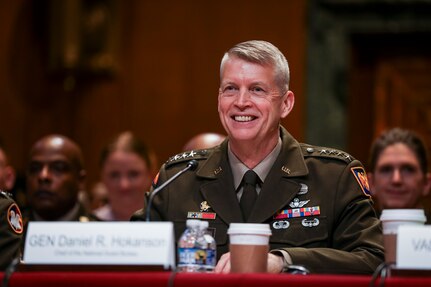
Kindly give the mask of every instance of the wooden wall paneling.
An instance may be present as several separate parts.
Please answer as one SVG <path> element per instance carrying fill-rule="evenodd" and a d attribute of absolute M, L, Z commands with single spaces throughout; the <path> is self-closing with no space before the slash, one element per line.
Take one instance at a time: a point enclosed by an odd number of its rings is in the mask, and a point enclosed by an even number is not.
<path fill-rule="evenodd" d="M 44 6 L 49 4 L 49 0 L 17 0 L 2 6 L 0 13 L 0 90 L 0 135 L 8 145 L 13 163 L 20 172 L 25 169 L 28 150 L 35 140 L 47 133 L 58 132 L 73 138 L 82 146 L 88 171 L 89 186 L 98 179 L 98 159 L 101 147 L 118 132 L 125 130 L 133 130 L 156 150 L 160 163 L 178 151 L 189 138 L 199 132 L 209 131 L 224 132 L 219 122 L 217 110 L 217 92 L 219 80 L 219 62 L 226 49 L 241 41 L 252 39 L 263 39 L 273 42 L 285 53 L 289 61 L 292 75 L 291 88 L 296 94 L 295 110 L 283 122 L 298 139 L 303 140 L 305 89 L 305 60 L 306 2 L 301 0 L 287 1 L 270 0 L 263 6 L 260 0 L 244 1 L 190 1 L 174 2 L 166 0 L 156 1 L 107 1 L 116 5 L 119 31 L 115 56 L 118 60 L 118 64 L 110 77 L 96 77 L 84 73 L 77 75 L 74 89 L 65 89 L 65 78 L 51 74 L 48 67 L 47 47 L 48 31 Z"/>

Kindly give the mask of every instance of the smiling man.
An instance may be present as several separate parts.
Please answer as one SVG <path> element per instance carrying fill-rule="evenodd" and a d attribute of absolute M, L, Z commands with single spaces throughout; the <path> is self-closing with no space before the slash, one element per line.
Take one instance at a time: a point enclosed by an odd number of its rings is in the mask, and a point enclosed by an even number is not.
<path fill-rule="evenodd" d="M 377 209 L 380 213 L 383 209 L 424 208 L 423 200 L 429 193 L 431 185 L 431 176 L 428 170 L 428 158 L 426 145 L 422 139 L 415 133 L 409 130 L 398 128 L 394 128 L 384 132 L 373 142 L 370 153 L 370 172 L 368 176 L 372 193 L 376 200 Z"/>
<path fill-rule="evenodd" d="M 305 266 L 312 273 L 336 273 L 371 274 L 384 258 L 380 225 L 374 211 L 368 191 L 368 183 L 362 164 L 344 151 L 298 143 L 280 124 L 281 119 L 287 117 L 294 105 L 294 94 L 289 89 L 289 67 L 284 55 L 273 44 L 263 41 L 247 41 L 234 46 L 222 58 L 220 70 L 220 86 L 218 96 L 218 110 L 221 122 L 229 136 L 219 146 L 205 150 L 195 150 L 172 156 L 162 167 L 153 188 L 158 187 L 187 165 L 192 158 L 199 162 L 196 172 L 188 172 L 156 195 L 150 212 L 153 220 L 174 221 L 176 239 L 183 233 L 187 218 L 200 218 L 208 221 L 216 240 L 218 261 L 215 272 L 222 273 L 230 272 L 230 260 L 227 230 L 230 223 L 268 223 L 272 231 L 268 261 L 268 272 L 275 273 L 291 270 L 292 264 Z M 144 220 L 145 209 L 135 214 L 132 220 Z M 253 185 L 254 191 L 248 186 Z"/>

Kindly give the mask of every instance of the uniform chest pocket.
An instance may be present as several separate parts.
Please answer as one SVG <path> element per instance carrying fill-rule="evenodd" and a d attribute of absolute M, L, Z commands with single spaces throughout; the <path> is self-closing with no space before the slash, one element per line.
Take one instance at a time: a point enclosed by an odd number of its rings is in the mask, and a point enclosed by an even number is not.
<path fill-rule="evenodd" d="M 293 218 L 277 220 L 273 220 L 270 224 L 272 235 L 270 239 L 271 246 L 277 245 L 297 247 L 301 246 L 314 247 L 328 245 L 328 229 L 326 216 L 316 216 L 314 217 L 309 217 Z"/>

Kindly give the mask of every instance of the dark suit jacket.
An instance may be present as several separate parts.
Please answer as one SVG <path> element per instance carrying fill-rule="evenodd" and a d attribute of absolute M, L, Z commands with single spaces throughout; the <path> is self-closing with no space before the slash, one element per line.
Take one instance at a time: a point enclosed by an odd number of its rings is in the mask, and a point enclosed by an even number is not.
<path fill-rule="evenodd" d="M 263 184 L 255 206 L 249 218 L 249 222 L 270 224 L 272 231 L 270 242 L 271 250 L 284 249 L 289 253 L 294 264 L 304 265 L 314 273 L 335 273 L 370 274 L 383 262 L 384 254 L 380 222 L 376 217 L 364 178 L 365 174 L 361 163 L 342 151 L 302 144 L 298 143 L 285 129 L 281 127 L 282 148 L 280 153 Z M 189 160 L 198 159 L 199 165 L 195 172 L 188 171 L 154 197 L 151 213 L 151 221 L 173 221 L 177 240 L 185 228 L 185 223 L 188 218 L 215 213 L 215 219 L 208 219 L 210 228 L 215 229 L 218 257 L 229 251 L 227 230 L 230 223 L 244 222 L 234 187 L 232 174 L 227 155 L 228 139 L 219 146 L 211 149 L 186 152 L 170 158 L 160 169 L 156 186 L 161 184 L 185 167 Z M 313 215 L 301 213 L 300 205 L 320 210 Z M 144 220 L 144 209 L 133 215 L 132 220 Z M 285 218 L 289 212 L 295 213 L 296 217 Z"/>

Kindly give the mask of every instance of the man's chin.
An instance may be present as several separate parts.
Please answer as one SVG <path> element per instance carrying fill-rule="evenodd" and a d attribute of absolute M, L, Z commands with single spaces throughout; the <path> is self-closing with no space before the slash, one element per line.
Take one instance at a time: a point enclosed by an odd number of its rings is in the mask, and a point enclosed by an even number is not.
<path fill-rule="evenodd" d="M 58 211 L 58 206 L 51 202 L 43 201 L 45 202 L 40 202 L 36 205 L 34 205 L 33 209 L 37 214 L 45 219 L 50 220 L 51 220 L 54 218 L 58 217 L 59 209 Z"/>

